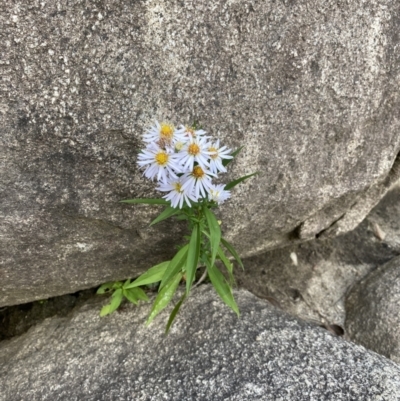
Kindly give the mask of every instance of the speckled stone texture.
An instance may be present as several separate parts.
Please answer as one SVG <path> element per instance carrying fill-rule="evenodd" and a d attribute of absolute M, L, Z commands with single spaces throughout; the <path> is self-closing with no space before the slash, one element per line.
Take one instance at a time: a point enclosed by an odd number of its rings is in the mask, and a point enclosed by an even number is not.
<path fill-rule="evenodd" d="M 346 326 L 347 336 L 352 340 L 393 360 L 400 364 L 400 335 L 399 331 L 400 323 L 400 257 L 397 257 L 386 264 L 380 267 L 370 274 L 353 288 L 346 301 Z"/>
<path fill-rule="evenodd" d="M 355 230 L 335 238 L 311 240 L 305 243 L 286 247 L 248 258 L 244 260 L 245 269 L 235 268 L 236 285 L 246 288 L 259 297 L 267 299 L 288 312 L 303 319 L 327 325 L 333 324 L 345 327 L 346 310 L 345 305 L 346 297 L 354 285 L 380 266 L 400 255 L 400 186 L 397 185 L 390 191 Z M 374 320 L 365 308 L 365 314 Z M 398 329 L 399 325 L 393 325 L 393 330 Z M 371 303 L 375 300 L 367 294 Z M 363 316 L 359 316 L 360 323 L 363 322 Z M 384 330 L 381 325 L 379 331 Z M 393 305 L 394 310 L 398 306 Z"/>
<path fill-rule="evenodd" d="M 153 208 L 117 204 L 120 199 L 153 196 L 153 184 L 143 179 L 135 164 L 143 129 L 156 118 L 189 123 L 198 119 L 210 133 L 232 148 L 246 145 L 227 179 L 258 170 L 261 174 L 233 192 L 233 199 L 220 211 L 225 234 L 237 247 L 242 256 L 250 256 L 294 241 L 312 238 L 331 227 L 335 235 L 355 227 L 386 189 L 400 143 L 399 116 L 400 105 L 398 52 L 400 4 L 397 0 L 347 1 L 328 0 L 282 1 L 161 1 L 43 1 L 2 0 L 0 40 L 1 81 L 0 112 L 2 131 L 0 139 L 0 307 L 75 291 L 108 281 L 137 275 L 151 265 L 170 257 L 183 228 L 166 222 L 149 230 L 148 223 L 157 213 Z"/>
<path fill-rule="evenodd" d="M 0 344 L 0 401 L 28 400 L 33 401 L 101 401 L 218 400 L 329 401 L 392 401 L 400 399 L 400 368 L 392 362 L 361 347 L 335 337 L 323 329 L 292 318 L 246 291 L 235 292 L 242 314 L 240 320 L 221 302 L 208 285 L 195 290 L 167 338 L 162 332 L 168 315 L 162 314 L 147 330 L 143 324 L 149 309 L 148 304 L 137 308 L 131 306 L 106 318 L 99 318 L 100 302 L 92 302 L 73 312 L 69 318 L 56 318 L 48 319 L 22 336 Z"/>
<path fill-rule="evenodd" d="M 374 233 L 376 237 L 386 244 L 387 247 L 399 252 L 400 252 L 400 181 L 392 190 L 387 193 L 376 208 L 368 215 L 367 219 L 370 228 Z"/>

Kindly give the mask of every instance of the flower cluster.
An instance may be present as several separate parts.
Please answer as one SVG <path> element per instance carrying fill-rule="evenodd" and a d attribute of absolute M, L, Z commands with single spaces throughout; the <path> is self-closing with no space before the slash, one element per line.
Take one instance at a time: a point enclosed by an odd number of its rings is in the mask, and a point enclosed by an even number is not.
<path fill-rule="evenodd" d="M 198 202 L 201 198 L 211 200 L 220 204 L 230 197 L 230 191 L 225 190 L 223 184 L 216 185 L 212 183 L 212 178 L 217 178 L 219 173 L 223 173 L 227 171 L 223 163 L 223 159 L 232 159 L 231 150 L 224 146 L 220 146 L 219 140 L 212 142 L 204 130 L 181 126 L 176 129 L 172 124 L 164 122 L 160 123 L 156 122 L 144 135 L 144 141 L 147 145 L 138 156 L 138 163 L 140 168 L 144 168 L 144 176 L 150 179 L 157 179 L 158 183 L 157 191 L 168 192 L 163 198 L 171 202 L 171 206 L 181 208 L 185 203 L 191 208 L 191 202 Z"/>
<path fill-rule="evenodd" d="M 141 300 L 148 300 L 146 293 L 139 287 L 151 284 L 158 285 L 158 294 L 155 299 L 146 324 L 150 323 L 173 299 L 180 282 L 184 278 L 186 289 L 172 311 L 166 327 L 168 332 L 181 306 L 189 295 L 192 288 L 198 285 L 208 276 L 216 291 L 224 302 L 239 316 L 239 310 L 232 293 L 233 275 L 233 265 L 229 259 L 229 253 L 243 269 L 243 264 L 236 249 L 222 235 L 220 224 L 212 210 L 230 197 L 230 189 L 258 173 L 249 174 L 233 180 L 225 185 L 213 183 L 213 179 L 226 172 L 226 166 L 241 152 L 242 146 L 233 152 L 225 146 L 220 146 L 219 140 L 215 141 L 202 130 L 195 127 L 183 127 L 175 128 L 171 123 L 156 123 L 143 136 L 146 146 L 138 156 L 138 164 L 144 171 L 144 176 L 158 182 L 157 189 L 165 193 L 164 200 L 149 198 L 124 199 L 120 202 L 131 204 L 162 204 L 166 206 L 159 216 L 152 221 L 151 226 L 173 216 L 181 220 L 186 220 L 191 234 L 186 245 L 180 246 L 178 251 L 172 259 L 155 265 L 133 281 L 105 283 L 96 291 L 100 294 L 112 292 L 111 302 L 103 307 L 100 314 L 104 316 L 113 312 L 118 308 L 124 297 L 136 305 Z M 198 279 L 198 269 L 201 265 L 205 269 Z M 224 274 L 220 269 L 224 265 L 226 269 Z"/>

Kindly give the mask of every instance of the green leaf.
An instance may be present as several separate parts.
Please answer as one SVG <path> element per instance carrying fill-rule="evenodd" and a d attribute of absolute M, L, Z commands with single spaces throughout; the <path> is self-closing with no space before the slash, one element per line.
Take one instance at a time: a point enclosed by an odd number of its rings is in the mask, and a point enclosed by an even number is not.
<path fill-rule="evenodd" d="M 171 206 L 167 206 L 161 214 L 155 219 L 150 223 L 150 226 L 154 225 L 160 222 L 161 221 L 166 219 L 180 212 L 180 210 L 172 207 Z"/>
<path fill-rule="evenodd" d="M 239 310 L 233 296 L 231 287 L 230 287 L 222 273 L 218 269 L 215 265 L 211 266 L 208 262 L 207 269 L 209 277 L 214 287 L 221 298 L 239 317 Z"/>
<path fill-rule="evenodd" d="M 141 275 L 135 280 L 130 284 L 123 288 L 128 289 L 136 287 L 159 282 L 162 278 L 170 262 L 171 261 L 166 261 L 154 266 Z"/>
<path fill-rule="evenodd" d="M 220 243 L 221 237 L 221 230 L 217 220 L 214 214 L 210 211 L 206 205 L 204 204 L 203 209 L 208 225 L 210 234 L 211 256 L 211 265 L 213 265 L 217 254 Z"/>
<path fill-rule="evenodd" d="M 113 293 L 112 298 L 110 304 L 106 305 L 101 309 L 100 316 L 102 317 L 112 313 L 113 312 L 119 307 L 123 298 L 123 294 L 122 289 L 118 289 Z"/>
<path fill-rule="evenodd" d="M 199 224 L 195 224 L 192 233 L 189 245 L 186 266 L 186 293 L 188 294 L 192 285 L 197 267 L 199 259 L 200 253 L 201 237 L 200 228 Z"/>
<path fill-rule="evenodd" d="M 134 304 L 138 304 L 138 301 L 141 300 L 147 301 L 149 300 L 147 296 L 144 291 L 140 288 L 132 288 L 130 289 L 123 289 L 123 294 L 128 300 Z"/>
<path fill-rule="evenodd" d="M 180 220 L 187 220 L 189 219 L 187 215 L 183 214 L 175 217 L 177 218 L 175 219 Z"/>
<path fill-rule="evenodd" d="M 202 232 L 209 240 L 210 238 L 210 234 L 209 234 L 204 230 L 202 230 Z"/>
<path fill-rule="evenodd" d="M 96 293 L 99 294 L 103 294 L 110 291 L 112 289 L 113 289 L 114 282 L 109 282 L 104 284 L 99 287 Z"/>
<path fill-rule="evenodd" d="M 180 308 L 182 304 L 186 298 L 186 293 L 184 293 L 179 301 L 176 305 L 171 313 L 167 324 L 165 334 L 168 334 L 169 331 Z"/>
<path fill-rule="evenodd" d="M 155 300 L 151 311 L 147 321 L 145 325 L 149 325 L 156 315 L 160 313 L 168 304 L 172 298 L 182 278 L 182 273 L 180 272 L 171 280 L 170 280 L 158 294 Z"/>
<path fill-rule="evenodd" d="M 242 177 L 233 181 L 232 181 L 226 185 L 224 189 L 226 190 L 230 190 L 231 189 L 237 185 L 241 182 L 257 174 L 259 174 L 259 172 L 255 172 L 255 173 L 250 174 Z"/>
<path fill-rule="evenodd" d="M 233 269 L 233 265 L 226 256 L 221 247 L 219 247 L 218 254 L 219 257 L 225 266 L 229 274 L 229 280 L 231 286 L 233 282 L 234 284 Z"/>
<path fill-rule="evenodd" d="M 161 283 L 159 289 L 160 290 L 169 283 L 170 280 L 179 272 L 186 261 L 189 245 L 190 244 L 187 244 L 179 250 L 169 264 L 162 278 Z"/>
<path fill-rule="evenodd" d="M 132 290 L 138 289 L 136 288 L 134 289 L 123 289 L 123 296 L 129 300 L 132 303 L 136 305 L 138 304 L 138 298 L 136 297 L 136 293 Z"/>
<path fill-rule="evenodd" d="M 241 146 L 241 147 L 234 151 L 234 152 L 230 155 L 234 157 L 231 159 L 223 159 L 222 162 L 223 166 L 225 166 L 225 167 L 234 160 L 234 159 L 240 152 L 243 148 L 245 146 Z"/>
<path fill-rule="evenodd" d="M 222 243 L 225 247 L 232 255 L 242 268 L 243 270 L 244 268 L 243 264 L 238 254 L 232 245 L 227 241 L 223 238 L 221 238 L 221 241 Z"/>
<path fill-rule="evenodd" d="M 219 247 L 218 250 L 218 255 L 230 274 L 234 273 L 233 272 L 233 268 L 232 264 L 226 256 L 223 251 L 221 247 Z"/>
<path fill-rule="evenodd" d="M 100 312 L 100 317 L 103 317 L 113 312 L 110 311 L 110 306 L 112 305 L 108 304 L 104 306 L 103 306 Z"/>
<path fill-rule="evenodd" d="M 140 199 L 139 198 L 137 199 L 131 199 L 119 201 L 122 203 L 133 204 L 152 204 L 169 205 L 169 202 L 163 199 L 154 199 L 150 198 L 148 199 L 144 198 Z"/>
<path fill-rule="evenodd" d="M 139 300 L 147 301 L 145 302 L 149 301 L 149 299 L 146 293 L 140 288 L 136 288 L 128 290 L 131 291 L 135 290 L 136 294 Z"/>

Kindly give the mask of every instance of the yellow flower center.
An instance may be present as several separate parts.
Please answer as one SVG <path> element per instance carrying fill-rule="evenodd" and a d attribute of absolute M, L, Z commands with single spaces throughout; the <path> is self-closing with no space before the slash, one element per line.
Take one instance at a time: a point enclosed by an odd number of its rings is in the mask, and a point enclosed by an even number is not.
<path fill-rule="evenodd" d="M 181 183 L 177 182 L 172 185 L 174 186 L 176 191 L 180 193 L 182 193 L 183 192 L 181 188 L 182 187 Z"/>
<path fill-rule="evenodd" d="M 160 138 L 170 143 L 173 137 L 174 129 L 173 125 L 171 124 L 165 123 L 161 123 L 160 130 Z"/>
<path fill-rule="evenodd" d="M 195 166 L 193 170 L 192 175 L 197 179 L 198 179 L 202 178 L 205 174 L 201 167 L 199 166 Z"/>
<path fill-rule="evenodd" d="M 194 156 L 195 156 L 200 153 L 200 148 L 197 144 L 193 143 L 194 144 L 190 144 L 188 148 L 188 153 Z"/>
<path fill-rule="evenodd" d="M 163 166 L 167 164 L 168 160 L 168 154 L 167 154 L 164 152 L 160 152 L 156 154 L 155 159 L 156 163 L 161 166 Z"/>
<path fill-rule="evenodd" d="M 209 147 L 208 150 L 210 152 L 215 152 L 215 153 L 210 155 L 211 158 L 214 159 L 218 158 L 218 150 L 214 147 Z"/>

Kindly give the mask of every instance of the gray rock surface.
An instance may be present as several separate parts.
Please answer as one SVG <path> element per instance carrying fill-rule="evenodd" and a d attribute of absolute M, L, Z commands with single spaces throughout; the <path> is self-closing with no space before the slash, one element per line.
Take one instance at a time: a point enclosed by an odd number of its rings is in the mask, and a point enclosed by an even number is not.
<path fill-rule="evenodd" d="M 161 315 L 148 329 L 143 325 L 150 306 L 133 307 L 129 305 L 120 312 L 103 319 L 98 316 L 101 301 L 89 302 L 66 318 L 48 319 L 22 336 L 0 344 L 0 401 L 31 400 L 85 401 L 198 400 L 228 400 L 237 401 L 264 400 L 299 401 L 346 400 L 391 401 L 400 399 L 400 368 L 392 362 L 359 346 L 345 341 L 320 328 L 292 318 L 246 291 L 235 292 L 242 314 L 240 320 L 220 301 L 209 286 L 202 286 L 196 290 L 185 306 L 168 336 L 163 335 L 166 314 Z"/>
<path fill-rule="evenodd" d="M 386 246 L 400 253 L 400 184 L 397 184 L 393 189 L 387 193 L 376 208 L 369 214 L 367 218 L 370 228 L 376 237 L 386 244 Z"/>
<path fill-rule="evenodd" d="M 353 287 L 371 272 L 400 254 L 400 187 L 396 186 L 391 190 L 356 229 L 349 233 L 332 239 L 320 238 L 303 243 L 267 252 L 244 260 L 245 269 L 235 268 L 235 275 L 238 286 L 246 288 L 258 296 L 266 299 L 288 312 L 305 320 L 318 322 L 327 326 L 338 325 L 344 329 L 346 316 L 345 298 Z M 372 294 L 368 294 L 369 302 L 374 302 Z M 393 330 L 400 326 L 394 325 Z"/>
<path fill-rule="evenodd" d="M 346 300 L 346 310 L 347 314 L 346 323 L 346 328 L 347 336 L 352 340 L 393 360 L 400 364 L 400 335 L 399 331 L 400 323 L 400 257 L 397 257 L 374 271 L 354 287 Z"/>
<path fill-rule="evenodd" d="M 120 199 L 154 195 L 152 183 L 143 180 L 135 164 L 144 127 L 156 118 L 190 123 L 195 119 L 230 147 L 246 146 L 230 174 L 230 178 L 258 170 L 262 174 L 233 192 L 233 199 L 220 211 L 226 235 L 246 257 L 299 240 L 309 239 L 340 222 L 332 234 L 354 228 L 385 191 L 399 146 L 399 61 L 396 50 L 399 34 L 399 2 L 395 0 L 374 0 L 366 3 L 323 0 L 298 2 L 252 1 L 122 1 L 92 2 L 63 0 L 52 2 L 10 0 L 0 11 L 0 58 L 2 77 L 0 84 L 0 116 L 2 127 L 0 150 L 0 306 L 40 299 L 139 274 L 146 268 L 173 255 L 173 246 L 182 236 L 182 227 L 168 223 L 149 229 L 148 222 L 158 212 L 148 207 L 131 208 L 117 203 Z"/>

